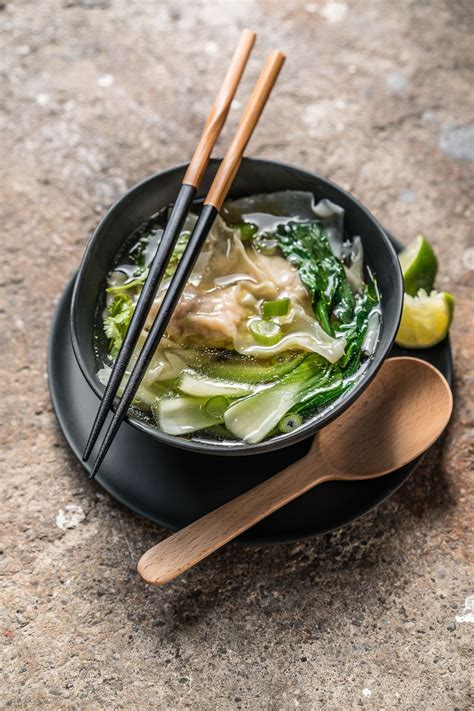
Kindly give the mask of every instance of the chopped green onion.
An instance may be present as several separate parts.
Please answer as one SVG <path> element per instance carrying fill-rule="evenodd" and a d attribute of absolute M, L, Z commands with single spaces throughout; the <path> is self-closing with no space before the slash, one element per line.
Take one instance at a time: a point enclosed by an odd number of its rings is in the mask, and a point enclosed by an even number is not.
<path fill-rule="evenodd" d="M 302 424 L 302 418 L 299 414 L 295 413 L 288 413 L 282 417 L 278 425 L 280 431 L 285 434 L 291 432 Z"/>
<path fill-rule="evenodd" d="M 281 338 L 281 328 L 276 322 L 268 320 L 258 319 L 258 318 L 251 321 L 249 325 L 249 329 L 255 341 L 259 344 L 265 346 L 270 346 L 279 342 Z"/>
<path fill-rule="evenodd" d="M 278 244 L 277 240 L 271 237 L 267 236 L 263 236 L 258 238 L 254 241 L 254 245 L 257 250 L 264 255 L 271 256 L 277 253 L 278 248 Z"/>
<path fill-rule="evenodd" d="M 229 406 L 229 401 L 226 397 L 221 395 L 217 395 L 208 399 L 203 406 L 203 410 L 208 416 L 215 417 L 221 420 L 225 412 Z"/>
<path fill-rule="evenodd" d="M 281 299 L 268 301 L 264 301 L 262 305 L 261 311 L 264 318 L 269 318 L 287 315 L 289 311 L 290 305 L 290 299 L 287 297 Z"/>
<path fill-rule="evenodd" d="M 251 241 L 258 230 L 258 228 L 255 224 L 251 223 L 243 222 L 238 225 L 238 229 L 240 230 L 240 237 L 242 241 Z"/>

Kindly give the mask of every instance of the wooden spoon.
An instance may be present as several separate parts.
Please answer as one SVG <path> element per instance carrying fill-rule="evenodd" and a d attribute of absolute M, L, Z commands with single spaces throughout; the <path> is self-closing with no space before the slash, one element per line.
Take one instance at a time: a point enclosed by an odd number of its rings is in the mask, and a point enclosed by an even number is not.
<path fill-rule="evenodd" d="M 361 480 L 383 476 L 407 464 L 428 449 L 440 435 L 448 423 L 452 410 L 452 394 L 448 383 L 438 370 L 426 362 L 412 357 L 399 357 L 385 361 L 378 376 L 348 410 L 316 435 L 307 455 L 279 473 L 170 536 L 147 551 L 138 562 L 138 572 L 145 582 L 157 585 L 170 581 L 270 514 L 322 482 L 333 480 Z"/>

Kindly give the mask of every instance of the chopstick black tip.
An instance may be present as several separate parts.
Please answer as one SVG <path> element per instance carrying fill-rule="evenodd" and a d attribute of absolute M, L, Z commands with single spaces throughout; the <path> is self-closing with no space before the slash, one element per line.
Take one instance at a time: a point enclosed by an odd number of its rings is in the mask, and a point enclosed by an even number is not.
<path fill-rule="evenodd" d="M 85 462 L 89 459 L 91 453 L 93 448 L 93 444 L 90 440 L 92 439 L 90 437 L 89 440 L 84 451 L 82 455 L 82 461 Z"/>
<path fill-rule="evenodd" d="M 99 470 L 102 462 L 97 459 L 94 464 L 89 475 L 89 480 L 94 480 Z"/>
<path fill-rule="evenodd" d="M 82 461 L 86 462 L 89 458 L 99 435 L 107 413 L 107 410 L 106 410 L 103 417 L 100 417 L 101 412 L 99 412 L 93 427 L 91 431 L 85 448 L 82 457 Z"/>

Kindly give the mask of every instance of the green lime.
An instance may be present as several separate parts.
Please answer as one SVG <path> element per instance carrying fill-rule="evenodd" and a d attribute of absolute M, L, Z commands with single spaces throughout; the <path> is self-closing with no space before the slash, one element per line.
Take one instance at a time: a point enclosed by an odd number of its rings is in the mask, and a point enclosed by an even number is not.
<path fill-rule="evenodd" d="M 396 339 L 398 345 L 408 348 L 429 348 L 443 340 L 447 335 L 452 321 L 455 301 L 453 296 L 449 293 L 432 291 L 429 295 L 421 288 L 415 297 L 405 294 L 401 323 Z"/>
<path fill-rule="evenodd" d="M 437 258 L 427 240 L 423 235 L 418 235 L 413 242 L 400 253 L 399 258 L 404 280 L 404 292 L 414 297 L 420 289 L 425 289 L 428 293 L 432 290 L 437 272 L 438 265 Z"/>

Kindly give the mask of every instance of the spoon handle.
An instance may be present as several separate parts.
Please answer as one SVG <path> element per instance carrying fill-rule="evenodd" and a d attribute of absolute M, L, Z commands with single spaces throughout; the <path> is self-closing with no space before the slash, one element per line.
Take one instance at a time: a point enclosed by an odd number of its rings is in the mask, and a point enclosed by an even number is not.
<path fill-rule="evenodd" d="M 151 584 L 163 584 L 177 577 L 219 548 L 275 511 L 323 481 L 333 478 L 330 474 L 322 475 L 314 472 L 315 442 L 306 456 L 267 480 L 202 517 L 159 543 L 147 551 L 139 561 L 137 569 L 144 581 Z M 312 466 L 307 461 L 311 454 Z"/>
<path fill-rule="evenodd" d="M 147 551 L 139 561 L 138 572 L 145 581 L 152 584 L 162 584 L 176 577 L 231 540 L 270 514 L 324 481 L 341 479 L 348 480 L 370 479 L 388 474 L 419 456 L 436 441 L 448 423 L 452 410 L 453 399 L 449 385 L 437 369 L 425 362 L 414 358 L 401 357 L 390 359 L 384 363 L 381 373 L 352 406 L 319 433 L 315 438 L 307 455 L 271 478 L 201 518 Z"/>

